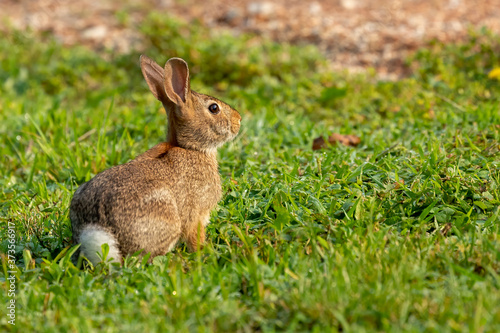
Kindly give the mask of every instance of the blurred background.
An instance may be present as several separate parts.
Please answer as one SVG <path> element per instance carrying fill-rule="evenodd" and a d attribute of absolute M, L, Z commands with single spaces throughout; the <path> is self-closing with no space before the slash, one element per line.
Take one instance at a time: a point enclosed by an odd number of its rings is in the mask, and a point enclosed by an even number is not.
<path fill-rule="evenodd" d="M 139 52 L 149 47 L 140 33 L 140 27 L 153 11 L 212 29 L 228 29 L 235 35 L 250 33 L 255 36 L 298 45 L 315 44 L 327 58 L 332 69 L 346 69 L 357 72 L 372 68 L 376 71 L 378 77 L 384 79 L 397 79 L 409 72 L 408 65 L 405 60 L 410 53 L 426 45 L 429 41 L 454 42 L 464 39 L 470 31 L 485 27 L 495 33 L 500 32 L 500 0 L 469 1 L 463 0 L 438 0 L 426 1 L 404 0 L 329 0 L 306 1 L 284 0 L 266 1 L 244 0 L 128 0 L 124 1 L 104 0 L 100 1 L 86 0 L 0 0 L 0 30 L 13 29 L 51 33 L 64 45 L 86 45 L 96 50 L 107 49 L 117 53 Z"/>

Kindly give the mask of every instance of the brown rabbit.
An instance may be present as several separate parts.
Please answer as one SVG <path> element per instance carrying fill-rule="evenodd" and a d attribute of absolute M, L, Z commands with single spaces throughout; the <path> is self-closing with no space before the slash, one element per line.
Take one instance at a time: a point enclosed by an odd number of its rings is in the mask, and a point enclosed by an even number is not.
<path fill-rule="evenodd" d="M 107 243 L 110 249 L 108 256 L 121 263 L 123 257 L 140 250 L 151 253 L 151 258 L 171 251 L 179 240 L 185 241 L 190 251 L 196 251 L 205 241 L 205 227 L 209 222 L 210 212 L 221 198 L 222 192 L 215 149 L 236 137 L 240 127 L 241 116 L 233 108 L 217 99 L 191 90 L 188 65 L 182 58 L 171 58 L 163 68 L 143 54 L 140 59 L 142 72 L 153 95 L 163 104 L 168 116 L 168 130 L 167 141 L 158 144 L 128 163 L 107 169 L 79 187 L 75 193 L 70 206 L 70 215 L 75 243 L 81 243 L 80 251 L 94 264 L 100 261 L 97 252 L 101 252 L 101 245 Z"/>

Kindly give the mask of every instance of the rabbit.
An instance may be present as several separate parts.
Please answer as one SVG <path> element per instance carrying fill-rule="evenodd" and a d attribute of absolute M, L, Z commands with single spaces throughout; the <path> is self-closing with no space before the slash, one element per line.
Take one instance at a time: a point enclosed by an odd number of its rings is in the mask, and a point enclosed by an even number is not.
<path fill-rule="evenodd" d="M 179 241 L 184 241 L 191 252 L 198 249 L 205 243 L 205 228 L 209 222 L 210 213 L 222 196 L 221 182 L 216 155 L 218 147 L 236 137 L 240 129 L 241 115 L 227 104 L 213 97 L 198 93 L 190 89 L 189 67 L 182 58 L 170 58 L 163 68 L 143 54 L 140 58 L 141 70 L 151 92 L 163 105 L 168 117 L 167 140 L 158 144 L 128 163 L 115 166 L 98 174 L 91 180 L 81 185 L 75 192 L 70 205 L 70 215 L 74 243 L 81 243 L 79 250 L 94 265 L 100 261 L 101 245 L 107 243 L 109 247 L 108 259 L 123 263 L 124 257 L 143 249 L 142 254 L 151 253 L 150 260 L 156 256 L 165 254 L 173 249 Z"/>

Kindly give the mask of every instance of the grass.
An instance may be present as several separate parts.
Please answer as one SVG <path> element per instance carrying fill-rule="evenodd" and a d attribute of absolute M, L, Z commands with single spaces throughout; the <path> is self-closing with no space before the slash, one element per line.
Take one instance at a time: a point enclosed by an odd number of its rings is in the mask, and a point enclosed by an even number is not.
<path fill-rule="evenodd" d="M 183 56 L 191 66 L 193 89 L 220 97 L 240 110 L 243 116 L 241 136 L 218 151 L 225 196 L 212 215 L 207 246 L 199 253 L 188 253 L 183 246 L 149 264 L 132 257 L 120 268 L 101 263 L 93 269 L 80 270 L 70 262 L 71 228 L 67 210 L 75 188 L 104 169 L 128 161 L 165 138 L 166 116 L 143 82 L 138 64 L 138 52 L 120 56 L 97 54 L 81 47 L 63 48 L 49 37 L 14 30 L 0 37 L 0 101 L 1 169 L 0 216 L 2 224 L 0 252 L 8 253 L 8 223 L 15 226 L 16 326 L 9 325 L 7 316 L 0 317 L 0 327 L 5 330 L 47 332 L 128 332 L 147 331 L 178 332 L 328 331 L 359 332 L 496 332 L 500 330 L 500 248 L 499 241 L 500 165 L 500 81 L 487 75 L 500 64 L 500 38 L 485 31 L 472 33 L 468 41 L 454 45 L 431 44 L 408 60 L 414 75 L 396 82 L 379 82 L 374 76 L 329 72 L 324 59 L 313 46 L 301 47 L 256 41 L 252 36 L 235 37 L 152 14 L 140 27 L 147 46 L 147 54 L 162 63 L 172 56 Z M 313 152 L 312 139 L 334 133 L 359 135 L 362 143 L 356 147 L 336 146 Z M 8 260 L 4 254 L 1 304 L 8 303 Z"/>

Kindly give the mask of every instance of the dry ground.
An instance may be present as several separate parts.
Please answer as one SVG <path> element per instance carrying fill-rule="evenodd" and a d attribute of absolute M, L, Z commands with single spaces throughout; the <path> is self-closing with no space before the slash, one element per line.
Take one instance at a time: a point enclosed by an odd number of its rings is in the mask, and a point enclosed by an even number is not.
<path fill-rule="evenodd" d="M 409 53 L 432 39 L 444 41 L 454 41 L 465 37 L 470 28 L 486 27 L 500 34 L 500 0 L 469 1 L 463 0 L 441 0 L 427 1 L 405 0 L 325 0 L 309 1 L 287 0 L 263 1 L 241 0 L 216 0 L 212 1 L 196 0 L 130 0 L 122 1 L 100 0 L 0 0 L 0 30 L 8 24 L 23 29 L 28 28 L 52 32 L 65 44 L 84 44 L 98 49 L 109 48 L 122 52 L 141 47 L 140 37 L 133 27 L 154 9 L 190 20 L 198 19 L 211 28 L 228 28 L 236 33 L 249 32 L 276 40 L 297 43 L 315 43 L 326 54 L 335 68 L 346 68 L 352 71 L 363 70 L 368 67 L 374 67 L 381 78 L 396 78 L 405 72 L 404 59 Z"/>

